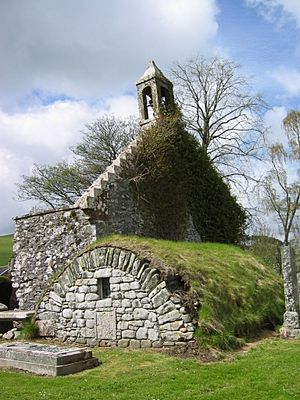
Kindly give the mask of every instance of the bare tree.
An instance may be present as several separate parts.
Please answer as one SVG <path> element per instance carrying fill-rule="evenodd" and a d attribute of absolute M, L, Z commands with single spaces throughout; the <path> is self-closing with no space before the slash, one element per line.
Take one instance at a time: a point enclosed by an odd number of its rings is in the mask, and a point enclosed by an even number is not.
<path fill-rule="evenodd" d="M 127 119 L 123 119 L 108 115 L 105 115 L 94 122 L 86 125 L 86 129 L 83 132 L 83 141 L 71 149 L 75 156 L 72 164 L 63 161 L 55 165 L 41 165 L 35 164 L 31 176 L 22 175 L 23 183 L 17 184 L 18 190 L 18 200 L 36 200 L 42 205 L 53 208 L 71 205 L 76 201 L 93 182 L 117 156 L 124 147 L 130 143 L 130 142 L 137 133 L 138 126 L 136 120 L 132 118 Z"/>
<path fill-rule="evenodd" d="M 253 94 L 246 78 L 238 74 L 239 66 L 231 61 L 217 57 L 209 58 L 197 57 L 190 60 L 185 64 L 175 63 L 171 69 L 175 84 L 177 100 L 182 109 L 188 129 L 196 135 L 204 149 L 220 172 L 231 181 L 235 182 L 238 177 L 249 178 L 249 159 L 258 158 L 262 147 L 262 141 L 264 130 L 262 115 L 266 105 L 260 95 Z"/>
<path fill-rule="evenodd" d="M 115 160 L 118 155 L 124 147 L 125 147 L 133 140 L 137 133 L 138 129 L 138 122 L 133 116 L 126 119 L 118 118 L 112 115 L 105 115 L 89 125 L 87 123 L 83 132 L 83 141 L 71 149 L 76 156 L 76 162 L 80 167 L 81 173 L 87 176 L 92 181 L 96 179 L 101 172 Z"/>
<path fill-rule="evenodd" d="M 270 211 L 274 212 L 278 220 L 284 235 L 284 244 L 288 246 L 290 233 L 292 232 L 300 207 L 300 115 L 300 111 L 291 111 L 284 120 L 283 124 L 287 139 L 286 143 L 278 143 L 270 147 L 270 156 L 271 168 L 262 183 L 263 194 L 266 206 Z"/>

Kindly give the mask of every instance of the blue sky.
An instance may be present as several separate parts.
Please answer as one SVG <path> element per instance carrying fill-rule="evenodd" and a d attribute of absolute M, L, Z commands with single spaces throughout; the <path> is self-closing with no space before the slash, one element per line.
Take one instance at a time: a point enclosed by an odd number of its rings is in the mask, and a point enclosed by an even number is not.
<path fill-rule="evenodd" d="M 13 217 L 29 212 L 32 203 L 21 203 L 15 200 L 15 183 L 19 181 L 22 174 L 30 174 L 34 163 L 54 163 L 70 156 L 69 147 L 78 142 L 85 124 L 108 112 L 125 117 L 137 113 L 135 82 L 143 73 L 152 58 L 168 77 L 168 71 L 173 61 L 183 62 L 188 58 L 198 54 L 209 56 L 219 54 L 240 64 L 242 73 L 252 77 L 253 88 L 265 97 L 270 107 L 265 116 L 266 123 L 271 126 L 271 134 L 278 140 L 282 135 L 281 122 L 290 108 L 300 109 L 300 0 L 112 0 L 108 1 L 90 0 L 1 0 L 0 5 L 0 201 L 0 235 L 14 231 Z"/>

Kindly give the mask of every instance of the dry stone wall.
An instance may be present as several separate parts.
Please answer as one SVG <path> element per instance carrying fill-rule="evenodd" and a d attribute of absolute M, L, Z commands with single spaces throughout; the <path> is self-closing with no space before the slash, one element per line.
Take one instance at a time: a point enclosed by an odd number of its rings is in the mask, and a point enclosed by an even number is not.
<path fill-rule="evenodd" d="M 75 259 L 51 284 L 39 303 L 36 314 L 36 318 L 41 329 L 41 334 L 52 335 L 64 340 L 90 345 L 104 346 L 135 347 L 151 347 L 172 346 L 178 343 L 189 341 L 193 339 L 194 326 L 190 315 L 184 306 L 181 296 L 170 291 L 165 282 L 161 280 L 160 272 L 150 266 L 148 261 L 139 259 L 134 253 L 122 249 L 107 247 L 100 247 L 84 254 Z M 101 284 L 105 280 L 109 285 L 104 299 Z"/>
<path fill-rule="evenodd" d="M 19 308 L 31 310 L 35 308 L 37 300 L 40 296 L 42 292 L 47 286 L 49 278 L 71 258 L 75 257 L 79 250 L 85 247 L 96 239 L 96 231 L 95 226 L 91 224 L 88 216 L 80 209 L 67 209 L 27 216 L 16 219 L 16 226 L 13 251 L 15 255 L 15 259 L 11 274 L 12 272 L 13 287 L 16 288 L 16 294 L 19 304 Z"/>

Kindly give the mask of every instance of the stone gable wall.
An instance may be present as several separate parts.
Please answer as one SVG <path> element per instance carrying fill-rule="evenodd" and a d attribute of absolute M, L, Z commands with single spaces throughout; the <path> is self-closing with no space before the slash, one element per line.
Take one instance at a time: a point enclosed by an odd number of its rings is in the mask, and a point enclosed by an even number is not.
<path fill-rule="evenodd" d="M 84 254 L 75 259 L 50 286 L 42 298 L 37 310 L 36 316 L 39 326 L 53 326 L 50 330 L 54 336 L 67 341 L 90 345 L 104 346 L 135 347 L 133 348 L 171 346 L 184 342 L 192 340 L 195 328 L 191 317 L 183 304 L 180 294 L 172 293 L 168 288 L 165 281 L 162 281 L 158 270 L 150 266 L 148 261 L 139 259 L 134 253 L 122 249 L 107 247 L 100 247 Z M 99 278 L 109 278 L 110 292 L 108 298 L 101 298 L 99 292 Z"/>
<path fill-rule="evenodd" d="M 13 286 L 16 290 L 16 295 L 19 302 L 19 308 L 31 310 L 35 308 L 37 300 L 43 291 L 47 286 L 49 278 L 69 260 L 73 258 L 78 252 L 96 239 L 96 228 L 91 224 L 87 215 L 81 209 L 70 209 L 66 210 L 58 210 L 54 212 L 43 213 L 16 219 L 16 226 L 13 251 L 15 256 L 15 260 L 11 272 L 12 274 Z"/>

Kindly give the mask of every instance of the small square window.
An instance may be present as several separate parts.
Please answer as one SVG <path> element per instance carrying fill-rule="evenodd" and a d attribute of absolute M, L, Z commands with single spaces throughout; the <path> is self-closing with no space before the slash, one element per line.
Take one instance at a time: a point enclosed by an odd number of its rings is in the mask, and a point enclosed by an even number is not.
<path fill-rule="evenodd" d="M 108 277 L 105 277 L 98 279 L 98 294 L 100 299 L 108 298 L 110 295 L 110 281 Z"/>

